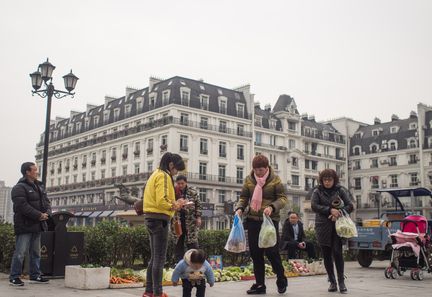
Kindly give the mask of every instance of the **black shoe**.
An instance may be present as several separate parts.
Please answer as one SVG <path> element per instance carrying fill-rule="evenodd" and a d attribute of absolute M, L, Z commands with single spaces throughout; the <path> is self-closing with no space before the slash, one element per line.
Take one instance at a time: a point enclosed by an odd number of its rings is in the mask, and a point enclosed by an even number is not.
<path fill-rule="evenodd" d="M 278 293 L 280 294 L 284 294 L 287 290 L 288 282 L 289 281 L 285 278 L 281 279 L 278 279 L 276 283 L 278 288 Z"/>
<path fill-rule="evenodd" d="M 264 285 L 259 285 L 255 284 L 253 285 L 252 285 L 251 289 L 247 291 L 248 296 L 249 295 L 253 295 L 266 294 L 266 286 Z"/>
<path fill-rule="evenodd" d="M 328 289 L 328 292 L 337 292 L 338 288 L 336 282 L 330 282 L 330 285 Z"/>
<path fill-rule="evenodd" d="M 348 292 L 346 291 L 348 291 L 346 286 L 345 285 L 344 280 L 340 280 L 342 281 L 339 281 L 339 287 L 340 293 L 344 294 Z"/>
<path fill-rule="evenodd" d="M 9 280 L 9 284 L 13 286 L 24 286 L 24 283 L 20 278 L 17 278 Z"/>
<path fill-rule="evenodd" d="M 49 282 L 49 280 L 44 278 L 40 276 L 36 278 L 30 279 L 30 283 L 37 283 L 44 284 Z"/>

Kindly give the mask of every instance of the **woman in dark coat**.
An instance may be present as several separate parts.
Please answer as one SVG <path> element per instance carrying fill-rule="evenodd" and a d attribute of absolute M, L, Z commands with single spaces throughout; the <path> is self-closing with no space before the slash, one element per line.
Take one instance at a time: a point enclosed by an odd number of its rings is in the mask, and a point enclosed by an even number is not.
<path fill-rule="evenodd" d="M 325 266 L 330 284 L 328 292 L 337 292 L 337 285 L 334 271 L 333 258 L 336 265 L 338 279 L 339 289 L 341 293 L 346 293 L 347 289 L 344 282 L 344 267 L 343 252 L 342 248 L 343 242 L 342 238 L 337 235 L 335 226 L 335 222 L 342 214 L 343 210 L 350 214 L 354 209 L 351 196 L 347 189 L 339 185 L 339 179 L 335 170 L 331 169 L 325 169 L 320 174 L 319 179 L 320 185 L 313 190 L 311 205 L 312 209 L 316 214 L 315 228 L 318 241 L 322 250 Z"/>

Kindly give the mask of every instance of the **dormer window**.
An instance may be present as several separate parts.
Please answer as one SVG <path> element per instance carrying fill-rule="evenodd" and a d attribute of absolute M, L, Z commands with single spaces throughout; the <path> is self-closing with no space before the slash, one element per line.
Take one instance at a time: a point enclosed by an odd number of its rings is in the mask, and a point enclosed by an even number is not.
<path fill-rule="evenodd" d="M 144 98 L 140 97 L 136 99 L 136 107 L 137 113 L 139 113 L 143 112 L 143 99 Z"/>
<path fill-rule="evenodd" d="M 89 129 L 90 122 L 89 118 L 86 118 L 85 121 L 85 128 L 86 130 Z"/>
<path fill-rule="evenodd" d="M 239 117 L 244 118 L 244 104 L 237 103 L 236 105 L 237 115 Z"/>
<path fill-rule="evenodd" d="M 393 134 L 397 133 L 399 131 L 399 127 L 397 126 L 394 126 L 390 127 L 390 133 Z"/>
<path fill-rule="evenodd" d="M 167 90 L 163 92 L 162 101 L 163 99 L 163 104 L 164 106 L 169 104 L 169 100 L 170 92 L 171 91 Z"/>
<path fill-rule="evenodd" d="M 219 112 L 223 114 L 226 114 L 227 112 L 227 102 L 225 98 L 220 98 L 219 101 Z"/>
<path fill-rule="evenodd" d="M 371 153 L 376 153 L 378 152 L 378 148 L 379 148 L 378 144 L 373 143 L 372 145 L 371 143 L 370 149 Z"/>
<path fill-rule="evenodd" d="M 127 105 L 125 105 L 125 117 L 129 117 L 131 112 L 131 105 L 129 104 Z"/>
<path fill-rule="evenodd" d="M 276 125 L 277 121 L 275 119 L 271 119 L 269 123 L 270 125 L 270 129 L 276 129 Z"/>
<path fill-rule="evenodd" d="M 354 138 L 358 138 L 358 139 L 362 138 L 363 134 L 364 133 L 359 132 L 354 134 Z"/>
<path fill-rule="evenodd" d="M 118 121 L 120 116 L 120 110 L 121 109 L 117 108 L 115 109 L 114 110 L 114 121 Z"/>
<path fill-rule="evenodd" d="M 411 148 L 417 148 L 417 143 L 416 139 L 411 138 L 411 139 L 408 140 L 408 147 Z"/>
<path fill-rule="evenodd" d="M 417 129 L 417 123 L 413 122 L 409 124 L 409 130 L 413 130 Z"/>
<path fill-rule="evenodd" d="M 94 124 L 93 122 L 95 128 L 96 127 L 99 125 L 99 116 L 94 116 L 94 120 L 93 118 Z"/>
<path fill-rule="evenodd" d="M 375 129 L 373 130 L 372 131 L 372 136 L 378 136 L 380 134 L 380 130 L 379 129 Z"/>
<path fill-rule="evenodd" d="M 255 126 L 260 127 L 262 127 L 262 118 L 261 116 L 257 116 L 256 114 L 255 119 Z"/>
<path fill-rule="evenodd" d="M 109 122 L 109 118 L 110 112 L 111 111 L 107 110 L 105 112 L 104 110 L 103 120 L 104 124 L 107 124 Z"/>
<path fill-rule="evenodd" d="M 181 104 L 185 106 L 189 106 L 190 94 L 190 92 L 188 91 L 183 90 L 181 93 L 182 94 L 181 97 Z"/>
<path fill-rule="evenodd" d="M 361 153 L 361 148 L 360 146 L 356 146 L 354 147 L 353 148 L 353 155 L 360 155 Z"/>
<path fill-rule="evenodd" d="M 73 132 L 73 124 L 71 124 L 72 125 L 69 125 L 68 129 L 68 133 L 70 136 Z"/>
<path fill-rule="evenodd" d="M 397 150 L 397 143 L 394 139 L 393 141 L 389 141 L 388 145 L 390 150 Z"/>
<path fill-rule="evenodd" d="M 154 94 L 152 95 L 150 95 L 149 98 L 149 107 L 150 109 L 154 109 L 156 104 L 156 95 Z"/>
<path fill-rule="evenodd" d="M 203 95 L 201 95 L 201 109 L 206 110 L 210 109 L 209 108 L 209 96 Z"/>
<path fill-rule="evenodd" d="M 81 132 L 81 122 L 78 122 L 74 125 L 76 125 L 76 130 L 78 133 Z"/>

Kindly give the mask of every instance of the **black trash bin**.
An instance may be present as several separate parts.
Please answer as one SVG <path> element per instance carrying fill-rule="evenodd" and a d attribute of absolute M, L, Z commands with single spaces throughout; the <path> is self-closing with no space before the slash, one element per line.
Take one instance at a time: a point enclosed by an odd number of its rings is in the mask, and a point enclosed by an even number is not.
<path fill-rule="evenodd" d="M 74 216 L 71 212 L 64 211 L 52 213 L 48 227 L 49 227 L 48 231 L 42 233 L 41 242 L 41 269 L 43 274 L 46 275 L 55 277 L 64 276 L 66 265 L 79 265 L 83 263 L 84 257 L 84 232 L 68 232 L 66 225 L 70 218 Z"/>

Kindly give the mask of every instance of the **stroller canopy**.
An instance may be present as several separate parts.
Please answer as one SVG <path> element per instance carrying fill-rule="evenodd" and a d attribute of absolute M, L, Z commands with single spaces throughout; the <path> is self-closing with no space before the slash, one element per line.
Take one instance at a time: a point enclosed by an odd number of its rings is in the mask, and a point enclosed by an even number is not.
<path fill-rule="evenodd" d="M 427 219 L 423 216 L 419 215 L 411 215 L 404 218 L 404 219 L 401 223 L 401 228 L 402 232 L 421 233 L 425 234 L 426 232 L 427 234 L 428 227 L 428 223 Z"/>

